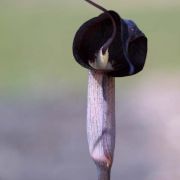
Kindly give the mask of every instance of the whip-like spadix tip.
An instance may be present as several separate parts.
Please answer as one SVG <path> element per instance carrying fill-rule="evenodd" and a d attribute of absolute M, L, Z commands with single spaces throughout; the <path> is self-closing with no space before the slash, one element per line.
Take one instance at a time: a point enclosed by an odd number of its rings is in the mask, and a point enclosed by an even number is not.
<path fill-rule="evenodd" d="M 91 19 L 84 23 L 78 30 L 75 35 L 73 43 L 73 54 L 77 62 L 84 67 L 90 69 L 98 71 L 102 71 L 108 74 L 108 75 L 116 77 L 127 76 L 135 74 L 142 70 L 144 66 L 147 52 L 147 39 L 145 35 L 141 32 L 133 21 L 129 20 L 125 20 L 120 17 L 116 12 L 112 11 L 108 11 L 104 8 L 92 2 L 93 1 L 85 0 L 104 12 L 98 16 Z"/>

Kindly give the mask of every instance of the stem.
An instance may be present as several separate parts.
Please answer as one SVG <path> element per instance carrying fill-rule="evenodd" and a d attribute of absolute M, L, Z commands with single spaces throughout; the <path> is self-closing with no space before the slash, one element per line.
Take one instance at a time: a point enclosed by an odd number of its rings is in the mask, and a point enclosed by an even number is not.
<path fill-rule="evenodd" d="M 110 180 L 110 174 L 111 168 L 113 161 L 113 157 L 115 145 L 115 81 L 114 77 L 111 77 L 102 72 L 96 72 L 91 70 L 89 71 L 88 94 L 87 119 L 87 134 L 90 154 L 95 163 L 97 167 L 98 173 L 98 180 Z"/>
<path fill-rule="evenodd" d="M 110 180 L 110 176 L 111 168 L 101 167 L 103 166 L 97 166 L 98 176 L 98 180 Z"/>

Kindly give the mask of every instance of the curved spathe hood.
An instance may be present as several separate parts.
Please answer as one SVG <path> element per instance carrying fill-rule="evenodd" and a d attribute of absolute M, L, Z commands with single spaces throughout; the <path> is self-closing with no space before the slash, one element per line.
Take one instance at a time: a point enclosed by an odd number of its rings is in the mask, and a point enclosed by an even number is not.
<path fill-rule="evenodd" d="M 110 70 L 103 70 L 107 73 L 112 76 L 118 77 L 132 75 L 142 70 L 144 66 L 147 52 L 147 39 L 144 34 L 140 31 L 134 22 L 130 20 L 125 20 L 120 17 L 116 12 L 112 11 L 108 11 L 113 18 L 116 24 L 117 29 L 115 37 L 113 41 L 109 47 L 109 61 L 114 69 Z M 99 50 L 102 46 L 112 34 L 113 30 L 113 26 L 111 20 L 107 14 L 108 13 L 103 13 L 96 17 L 91 19 L 84 23 L 78 30 L 75 35 L 73 45 L 73 54 L 77 62 L 85 68 L 97 70 L 90 66 L 90 62 L 94 62 L 96 58 L 97 54 Z"/>

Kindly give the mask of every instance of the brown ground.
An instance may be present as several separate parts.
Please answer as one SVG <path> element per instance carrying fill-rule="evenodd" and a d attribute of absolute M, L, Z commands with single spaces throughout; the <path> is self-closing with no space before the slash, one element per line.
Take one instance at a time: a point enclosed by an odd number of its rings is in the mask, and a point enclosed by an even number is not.
<path fill-rule="evenodd" d="M 96 179 L 96 169 L 89 157 L 86 139 L 86 125 L 85 121 L 86 111 L 86 97 L 77 93 L 73 96 L 67 93 L 66 96 L 48 100 L 44 98 L 4 100 L 0 101 L 0 180 L 65 180 L 78 179 L 89 180 Z M 180 118 L 180 96 L 179 92 L 180 88 L 180 83 L 170 78 L 160 77 L 156 79 L 150 79 L 143 83 L 134 91 L 123 93 L 119 93 L 121 88 L 117 88 L 117 99 L 116 108 L 117 130 L 116 147 L 114 163 L 112 173 L 112 179 L 135 180 L 180 180 Z"/>

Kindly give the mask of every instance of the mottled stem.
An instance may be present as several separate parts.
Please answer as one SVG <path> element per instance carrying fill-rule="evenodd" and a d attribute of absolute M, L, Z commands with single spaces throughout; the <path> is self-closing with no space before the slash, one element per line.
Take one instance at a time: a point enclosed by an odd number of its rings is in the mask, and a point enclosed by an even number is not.
<path fill-rule="evenodd" d="M 102 72 L 96 72 L 91 70 L 89 72 L 88 91 L 88 95 L 87 118 L 87 134 L 90 154 L 95 163 L 97 167 L 98 173 L 98 180 L 110 180 L 110 173 L 112 164 L 115 145 L 115 79 L 109 76 Z"/>

